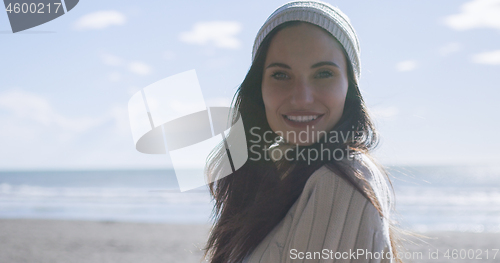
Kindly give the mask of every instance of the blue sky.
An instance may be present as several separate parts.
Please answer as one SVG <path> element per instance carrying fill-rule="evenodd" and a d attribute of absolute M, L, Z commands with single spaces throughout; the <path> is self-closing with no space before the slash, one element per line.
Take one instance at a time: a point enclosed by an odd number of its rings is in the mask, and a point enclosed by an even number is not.
<path fill-rule="evenodd" d="M 135 150 L 128 120 L 127 104 L 130 97 L 142 88 L 163 78 L 192 69 L 196 70 L 207 106 L 228 104 L 249 68 L 254 37 L 266 18 L 285 1 L 247 1 L 82 1 L 64 16 L 29 30 L 12 34 L 6 12 L 0 12 L 0 170 L 35 169 L 99 169 L 164 168 L 170 166 L 169 155 L 145 155 Z M 343 1 L 329 1 L 349 16 L 360 38 L 362 72 L 360 87 L 383 138 L 375 154 L 385 165 L 465 164 L 490 163 L 500 159 L 496 131 L 500 129 L 499 114 L 500 52 L 500 0 L 437 1 Z"/>

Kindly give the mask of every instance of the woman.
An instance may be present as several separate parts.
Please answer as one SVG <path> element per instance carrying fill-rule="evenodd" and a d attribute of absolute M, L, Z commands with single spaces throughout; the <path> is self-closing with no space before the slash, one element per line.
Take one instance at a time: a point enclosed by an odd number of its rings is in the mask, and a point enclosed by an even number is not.
<path fill-rule="evenodd" d="M 373 162 L 368 153 L 377 143 L 377 133 L 367 112 L 358 87 L 360 72 L 358 39 L 348 19 L 340 10 L 326 3 L 313 1 L 299 1 L 289 3 L 277 9 L 262 26 L 255 40 L 252 65 L 235 96 L 234 121 L 241 116 L 245 129 L 249 159 L 242 167 L 230 175 L 208 185 L 215 200 L 215 224 L 211 232 L 206 249 L 211 262 L 329 262 L 350 260 L 362 262 L 394 262 L 396 240 L 389 216 L 391 202 L 386 173 Z M 222 147 L 211 157 L 207 171 L 212 180 L 223 169 L 221 159 L 225 151 Z"/>

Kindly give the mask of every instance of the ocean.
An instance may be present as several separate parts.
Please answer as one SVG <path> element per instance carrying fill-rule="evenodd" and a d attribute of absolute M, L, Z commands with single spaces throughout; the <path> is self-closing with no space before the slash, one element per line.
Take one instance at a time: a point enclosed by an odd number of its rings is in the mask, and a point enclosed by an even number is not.
<path fill-rule="evenodd" d="M 401 223 L 401 225 L 417 231 L 452 231 L 475 232 L 500 232 L 500 165 L 477 165 L 475 166 L 432 166 L 410 167 L 391 167 L 387 170 L 391 173 L 396 199 L 396 212 L 393 217 Z"/>
<path fill-rule="evenodd" d="M 188 224 L 210 224 L 213 204 L 206 188 L 200 188 L 184 192 L 179 191 L 174 170 L 135 170 L 133 171 L 32 171 L 0 172 L 0 218 L 60 219 L 79 220 L 141 222 L 158 222 Z M 400 223 L 403 228 L 422 232 L 431 231 L 500 232 L 500 166 L 481 166 L 393 166 L 388 168 L 395 191 L 396 201 L 396 213 L 392 213 L 392 218 Z"/>

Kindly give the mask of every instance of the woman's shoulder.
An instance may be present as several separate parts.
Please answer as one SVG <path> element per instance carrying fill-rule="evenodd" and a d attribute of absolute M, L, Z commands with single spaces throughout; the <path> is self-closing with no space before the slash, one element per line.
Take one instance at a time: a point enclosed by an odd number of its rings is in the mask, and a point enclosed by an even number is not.
<path fill-rule="evenodd" d="M 366 156 L 360 156 L 362 155 L 351 158 L 346 158 L 339 162 L 337 166 L 326 164 L 322 166 L 313 173 L 308 180 L 304 188 L 310 188 L 319 184 L 333 184 L 337 182 L 337 180 L 350 184 L 350 187 L 357 189 L 362 189 L 366 186 L 370 186 L 374 180 L 379 181 L 377 178 L 381 175 L 374 170 L 374 167 L 371 167 Z M 338 169 L 342 167 L 342 171 Z"/>
<path fill-rule="evenodd" d="M 341 172 L 338 167 L 328 165 L 324 165 L 313 173 L 306 184 L 306 187 L 310 187 L 317 184 L 332 183 L 338 180 L 348 184 L 358 191 L 367 187 L 372 190 L 383 207 L 384 210 L 389 210 L 392 203 L 392 197 L 386 177 L 383 170 L 375 164 L 371 157 L 365 154 L 360 154 L 350 158 L 346 158 L 339 162 L 339 166 L 343 168 Z"/>
<path fill-rule="evenodd" d="M 330 201 L 324 205 L 327 211 L 331 205 L 331 209 L 338 210 L 338 207 L 343 207 L 344 210 L 352 212 L 353 214 L 360 213 L 367 218 L 362 220 L 368 222 L 366 226 L 370 228 L 375 227 L 379 236 L 387 242 L 390 240 L 389 235 L 389 221 L 393 197 L 383 172 L 372 160 L 369 156 L 361 155 L 354 159 L 343 161 L 343 165 L 349 165 L 352 172 L 348 172 L 341 176 L 339 171 L 327 165 L 322 166 L 312 174 L 305 186 L 302 198 L 308 199 L 312 199 L 315 191 L 318 196 L 325 197 L 332 196 L 335 198 L 326 198 Z M 364 187 L 371 188 L 376 199 L 380 206 L 381 211 L 379 211 L 371 201 L 361 192 Z M 357 177 L 354 172 L 365 179 L 363 180 Z M 359 183 L 359 187 L 354 186 Z M 360 218 L 352 217 L 358 220 Z M 382 212 L 383 217 L 379 214 Z"/>
<path fill-rule="evenodd" d="M 383 172 L 372 160 L 369 156 L 362 154 L 354 158 L 341 161 L 341 163 L 344 167 L 343 172 L 339 171 L 336 167 L 328 165 L 322 166 L 312 174 L 306 183 L 301 198 L 307 199 L 315 192 L 323 196 L 325 192 L 346 191 L 351 192 L 356 198 L 360 198 L 369 201 L 370 206 L 375 206 L 365 193 L 363 189 L 367 188 L 371 190 L 377 202 L 385 219 L 390 218 L 390 213 L 393 203 L 393 197 L 388 184 L 386 177 Z"/>
<path fill-rule="evenodd" d="M 356 248 L 365 248 L 374 251 L 390 250 L 387 221 L 383 218 L 373 204 L 352 183 L 338 172 L 325 165 L 316 170 L 309 178 L 301 195 L 287 217 L 288 222 L 284 224 L 295 231 L 300 237 L 306 237 L 306 233 L 310 233 L 309 243 L 303 244 L 304 247 L 321 249 L 326 247 L 335 248 L 339 251 L 345 251 Z M 372 178 L 379 175 L 372 173 L 366 176 Z"/>
<path fill-rule="evenodd" d="M 373 205 L 359 192 L 355 186 L 328 166 L 322 166 L 311 175 L 306 183 L 303 191 L 283 219 L 252 253 L 247 262 L 289 262 L 285 259 L 290 256 L 289 252 L 292 248 L 301 251 L 321 251 L 326 248 L 335 251 L 348 251 L 362 248 L 373 252 L 385 250 L 390 251 L 387 226 Z"/>
<path fill-rule="evenodd" d="M 297 213 L 299 214 L 309 206 L 318 206 L 320 209 L 313 209 L 327 213 L 331 210 L 347 209 L 349 206 L 351 210 L 363 210 L 366 205 L 370 202 L 360 190 L 355 184 L 349 177 L 351 176 L 341 172 L 334 167 L 327 165 L 323 165 L 312 174 L 307 181 L 300 196 L 297 201 Z"/>

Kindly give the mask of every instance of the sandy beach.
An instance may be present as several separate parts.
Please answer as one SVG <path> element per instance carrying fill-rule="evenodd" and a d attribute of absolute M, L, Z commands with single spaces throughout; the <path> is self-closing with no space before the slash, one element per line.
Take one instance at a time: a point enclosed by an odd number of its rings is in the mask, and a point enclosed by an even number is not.
<path fill-rule="evenodd" d="M 0 224 L 0 262 L 13 263 L 21 262 L 56 263 L 135 262 L 146 262 L 150 263 L 161 262 L 178 262 L 189 263 L 201 262 L 202 254 L 201 249 L 204 245 L 208 236 L 209 226 L 205 225 L 186 225 L 110 222 L 10 219 L 1 219 Z M 412 255 L 413 260 L 404 260 L 408 262 L 500 262 L 500 252 L 493 258 L 495 253 L 494 249 L 500 249 L 500 233 L 433 232 L 423 233 L 431 238 L 417 244 L 406 243 L 406 248 Z M 466 250 L 474 258 L 483 258 L 472 260 L 468 258 L 460 259 L 460 250 Z M 453 259 L 453 249 L 457 249 L 457 258 Z M 446 258 L 445 251 L 449 250 L 450 258 Z"/>
<path fill-rule="evenodd" d="M 200 262 L 203 254 L 201 250 L 205 243 L 208 235 L 209 225 L 183 225 L 136 223 L 45 220 L 27 220 L 23 219 L 11 220 L 1 219 L 0 224 L 0 263 L 15 263 L 19 262 L 30 263 L 90 263 L 109 262 L 132 263 L 143 262 L 147 263 L 164 262 L 181 263 Z"/>

